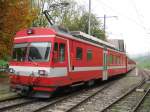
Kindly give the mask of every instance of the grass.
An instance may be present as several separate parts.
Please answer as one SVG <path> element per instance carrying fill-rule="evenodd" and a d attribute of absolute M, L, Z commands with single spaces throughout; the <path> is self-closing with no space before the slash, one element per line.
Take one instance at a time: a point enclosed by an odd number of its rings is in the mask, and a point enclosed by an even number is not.
<path fill-rule="evenodd" d="M 0 72 L 4 71 L 3 70 L 2 68 L 6 68 L 8 66 L 8 62 L 3 60 L 0 60 Z"/>
<path fill-rule="evenodd" d="M 7 61 L 1 60 L 0 61 L 0 66 L 5 66 L 9 63 Z"/>

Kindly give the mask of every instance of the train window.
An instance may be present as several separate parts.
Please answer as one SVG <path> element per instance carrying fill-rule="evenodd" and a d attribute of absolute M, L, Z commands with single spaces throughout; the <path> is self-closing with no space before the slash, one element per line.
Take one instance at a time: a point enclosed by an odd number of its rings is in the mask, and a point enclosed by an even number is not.
<path fill-rule="evenodd" d="M 116 56 L 116 64 L 118 64 L 118 56 Z"/>
<path fill-rule="evenodd" d="M 113 62 L 113 57 L 110 53 L 109 62 L 111 65 Z"/>
<path fill-rule="evenodd" d="M 58 62 L 59 60 L 58 47 L 58 43 L 56 42 L 55 41 L 54 46 L 53 59 L 54 62 Z"/>
<path fill-rule="evenodd" d="M 91 60 L 92 58 L 92 50 L 88 50 L 87 53 L 87 60 Z"/>
<path fill-rule="evenodd" d="M 120 55 L 120 64 L 122 64 L 122 57 Z"/>
<path fill-rule="evenodd" d="M 26 54 L 27 52 L 27 48 L 28 44 L 27 43 L 23 43 L 21 44 L 15 44 L 13 50 L 13 60 L 16 61 L 25 61 Z"/>
<path fill-rule="evenodd" d="M 49 61 L 49 56 L 51 45 L 51 43 L 47 42 L 34 42 L 30 44 L 29 49 L 28 61 L 34 61 L 39 62 L 42 61 L 40 62 L 45 61 Z"/>
<path fill-rule="evenodd" d="M 121 63 L 118 61 L 120 60 L 118 55 L 117 60 L 117 64 Z"/>
<path fill-rule="evenodd" d="M 109 64 L 109 57 L 111 56 L 107 55 L 107 64 Z"/>
<path fill-rule="evenodd" d="M 115 56 L 115 64 L 118 64 L 118 58 L 119 57 Z"/>
<path fill-rule="evenodd" d="M 61 62 L 63 62 L 65 59 L 65 44 L 60 43 L 59 48 L 59 57 L 60 55 L 59 60 Z"/>
<path fill-rule="evenodd" d="M 82 58 L 82 51 L 83 53 L 82 48 L 78 47 L 76 49 L 76 59 L 77 59 L 81 60 Z"/>
<path fill-rule="evenodd" d="M 121 64 L 121 57 L 119 55 L 119 64 Z"/>
<path fill-rule="evenodd" d="M 116 64 L 116 58 L 117 57 L 113 56 L 113 64 Z"/>
<path fill-rule="evenodd" d="M 118 64 L 118 58 L 119 57 L 115 56 L 115 64 Z"/>
<path fill-rule="evenodd" d="M 120 57 L 118 57 L 118 64 L 120 64 Z"/>
<path fill-rule="evenodd" d="M 54 51 L 58 51 L 58 43 L 55 42 L 54 47 Z"/>

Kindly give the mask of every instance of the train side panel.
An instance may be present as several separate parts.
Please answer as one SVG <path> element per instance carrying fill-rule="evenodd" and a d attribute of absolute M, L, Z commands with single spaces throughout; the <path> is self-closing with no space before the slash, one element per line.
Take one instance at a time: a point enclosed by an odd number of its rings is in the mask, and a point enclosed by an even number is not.
<path fill-rule="evenodd" d="M 69 75 L 73 81 L 73 82 L 86 81 L 94 79 L 97 79 L 102 77 L 103 63 L 103 48 L 100 48 L 90 45 L 80 42 L 76 41 L 72 41 L 71 46 L 71 70 L 69 74 Z"/>
<path fill-rule="evenodd" d="M 108 51 L 108 63 L 107 61 L 108 65 L 108 73 L 110 77 L 113 76 L 120 74 L 122 74 L 126 72 L 126 62 L 125 53 L 120 53 L 115 51 L 109 50 Z"/>

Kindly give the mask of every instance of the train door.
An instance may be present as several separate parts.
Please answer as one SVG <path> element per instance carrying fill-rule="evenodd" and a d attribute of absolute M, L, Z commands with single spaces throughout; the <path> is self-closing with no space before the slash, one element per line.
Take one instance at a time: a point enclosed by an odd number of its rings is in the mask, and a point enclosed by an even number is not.
<path fill-rule="evenodd" d="M 68 52 L 67 48 L 68 48 L 67 40 L 64 39 L 59 37 L 60 38 L 56 38 L 54 43 L 53 56 L 53 67 L 54 65 L 53 70 L 53 75 L 54 73 L 56 77 L 61 76 L 67 76 L 68 68 Z"/>
<path fill-rule="evenodd" d="M 102 80 L 107 80 L 108 78 L 107 64 L 107 56 L 108 52 L 106 47 L 104 47 L 103 54 L 103 71 Z"/>

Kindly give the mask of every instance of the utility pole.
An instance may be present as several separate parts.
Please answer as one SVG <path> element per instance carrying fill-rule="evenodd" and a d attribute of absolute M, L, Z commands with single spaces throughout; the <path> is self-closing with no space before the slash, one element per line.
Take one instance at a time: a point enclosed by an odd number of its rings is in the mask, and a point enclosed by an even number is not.
<path fill-rule="evenodd" d="M 117 18 L 119 16 L 106 16 L 105 13 L 103 17 L 96 17 L 99 18 L 103 18 L 104 20 L 104 24 L 103 28 L 104 32 L 104 36 L 106 37 L 106 19 L 109 18 Z"/>
<path fill-rule="evenodd" d="M 89 14 L 88 27 L 88 33 L 90 36 L 91 32 L 91 0 L 89 0 Z"/>
<path fill-rule="evenodd" d="M 104 13 L 104 37 L 106 37 L 105 32 L 106 34 L 105 30 L 106 32 L 106 15 Z"/>

